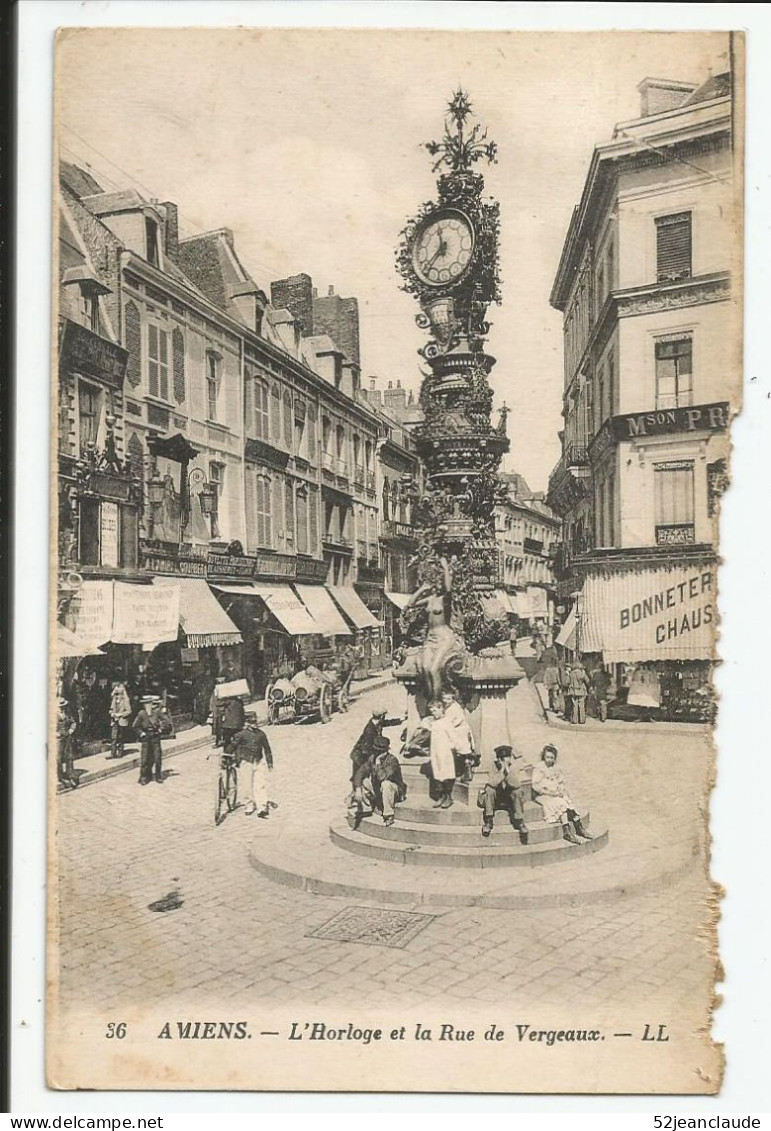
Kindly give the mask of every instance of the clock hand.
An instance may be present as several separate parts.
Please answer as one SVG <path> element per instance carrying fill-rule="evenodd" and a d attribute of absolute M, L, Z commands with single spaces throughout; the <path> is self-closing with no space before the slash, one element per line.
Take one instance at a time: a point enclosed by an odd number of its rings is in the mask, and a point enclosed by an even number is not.
<path fill-rule="evenodd" d="M 446 244 L 440 240 L 439 246 L 436 252 L 430 261 L 426 264 L 426 269 L 430 269 L 430 268 L 438 257 L 444 255 L 446 251 Z"/>

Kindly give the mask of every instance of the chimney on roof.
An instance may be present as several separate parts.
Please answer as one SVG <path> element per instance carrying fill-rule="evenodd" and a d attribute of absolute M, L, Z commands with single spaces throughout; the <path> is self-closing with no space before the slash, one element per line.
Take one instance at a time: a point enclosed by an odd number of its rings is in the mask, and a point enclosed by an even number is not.
<path fill-rule="evenodd" d="M 640 117 L 646 117 L 669 111 L 678 108 L 696 88 L 698 84 L 681 82 L 676 80 L 645 78 L 637 86 L 641 99 Z"/>
<path fill-rule="evenodd" d="M 165 253 L 172 262 L 177 263 L 179 255 L 179 234 L 178 211 L 177 205 L 171 202 L 164 202 L 161 206 L 165 214 Z"/>
<path fill-rule="evenodd" d="M 312 288 L 312 297 L 317 299 L 318 295 L 318 289 L 315 285 Z"/>
<path fill-rule="evenodd" d="M 328 290 L 328 296 L 332 296 L 335 294 L 335 290 L 333 285 L 329 285 Z"/>
<path fill-rule="evenodd" d="M 389 380 L 387 389 L 384 394 L 384 407 L 389 410 L 397 410 L 406 408 L 406 390 L 402 388 L 400 380 L 398 380 L 395 389 L 393 386 L 393 381 Z"/>
<path fill-rule="evenodd" d="M 374 405 L 382 406 L 382 393 L 377 387 L 377 378 L 373 376 L 369 376 L 369 390 L 363 390 L 369 402 Z"/>

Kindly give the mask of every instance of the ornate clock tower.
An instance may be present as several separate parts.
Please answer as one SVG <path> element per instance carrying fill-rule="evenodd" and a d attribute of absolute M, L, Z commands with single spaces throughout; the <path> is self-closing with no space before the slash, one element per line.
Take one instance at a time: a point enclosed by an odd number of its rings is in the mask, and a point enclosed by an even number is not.
<path fill-rule="evenodd" d="M 496 360 L 484 350 L 490 324 L 486 321 L 489 304 L 501 302 L 498 259 L 499 203 L 483 196 L 484 177 L 473 169 L 479 161 L 496 162 L 496 146 L 479 125 L 466 126 L 472 111 L 469 95 L 459 89 L 450 101 L 442 140 L 429 142 L 425 147 L 436 160 L 432 170 L 437 173 L 437 200 L 424 204 L 403 231 L 396 265 L 405 282 L 402 288 L 416 297 L 421 307 L 415 320 L 430 336 L 420 352 L 427 366 L 419 398 L 426 418 L 417 435 L 418 449 L 428 471 L 428 491 L 413 503 L 421 538 L 419 583 L 435 583 L 440 561 L 448 562 L 451 574 L 451 624 L 472 654 L 509 638 L 505 613 L 493 597 L 498 569 L 492 512 L 500 485 L 496 473 L 509 444 L 505 431 L 506 408 L 495 428 L 491 423 L 492 392 L 488 379 Z M 407 622 L 418 616 L 408 609 Z"/>

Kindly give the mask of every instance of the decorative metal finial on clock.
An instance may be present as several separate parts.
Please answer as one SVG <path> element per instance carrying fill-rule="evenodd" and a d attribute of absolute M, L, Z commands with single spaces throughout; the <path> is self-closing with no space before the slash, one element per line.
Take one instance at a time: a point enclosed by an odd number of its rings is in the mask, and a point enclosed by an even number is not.
<path fill-rule="evenodd" d="M 455 134 L 450 131 L 447 121 L 445 121 L 444 136 L 440 142 L 432 141 L 425 143 L 425 147 L 432 156 L 440 155 L 433 166 L 433 172 L 438 171 L 442 165 L 447 165 L 453 172 L 468 172 L 475 163 L 485 157 L 489 163 L 497 163 L 497 146 L 495 142 L 487 140 L 487 129 L 476 124 L 468 135 L 464 137 L 464 128 L 466 120 L 472 113 L 472 104 L 468 94 L 459 87 L 448 104 L 449 116 L 455 124 Z"/>

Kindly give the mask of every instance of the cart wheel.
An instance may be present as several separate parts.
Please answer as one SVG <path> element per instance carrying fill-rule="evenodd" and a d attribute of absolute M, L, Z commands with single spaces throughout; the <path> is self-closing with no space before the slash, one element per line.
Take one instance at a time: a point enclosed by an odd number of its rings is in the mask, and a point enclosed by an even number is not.
<path fill-rule="evenodd" d="M 267 721 L 271 724 L 275 724 L 278 722 L 280 713 L 280 706 L 279 702 L 270 701 L 268 705 L 268 712 Z"/>
<path fill-rule="evenodd" d="M 238 787 L 237 772 L 235 766 L 229 766 L 227 773 L 226 800 L 228 810 L 232 812 L 236 807 L 237 801 Z"/>
<path fill-rule="evenodd" d="M 319 708 L 320 720 L 324 725 L 330 720 L 332 712 L 331 705 L 329 699 L 329 688 L 325 685 L 320 689 Z"/>
<path fill-rule="evenodd" d="M 222 775 L 220 772 L 217 782 L 217 789 L 214 813 L 214 820 L 215 826 L 219 825 L 222 818 L 222 812 L 226 797 L 226 793 Z"/>

